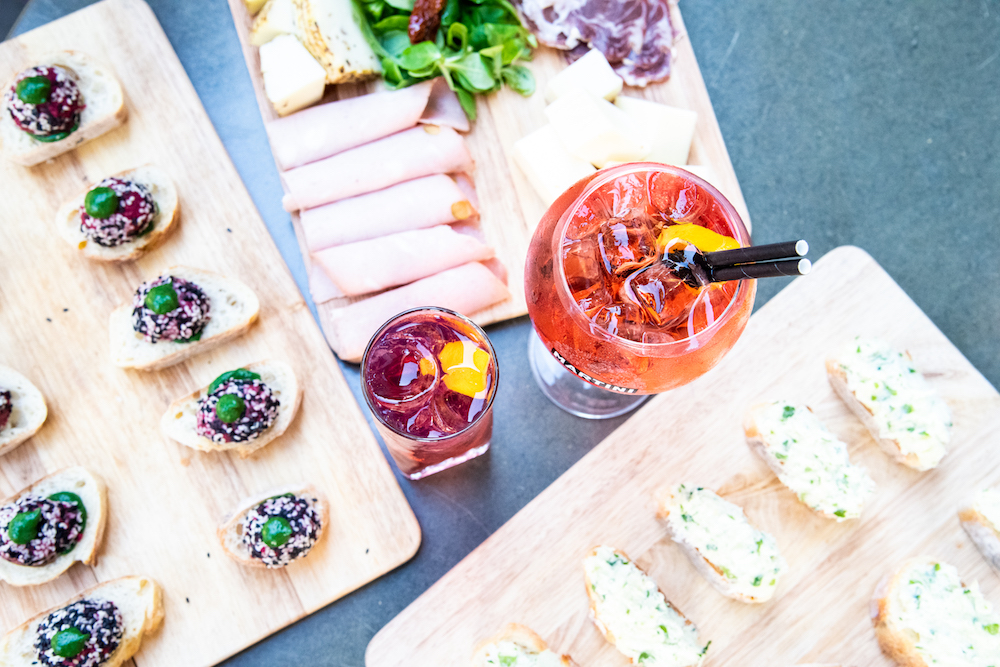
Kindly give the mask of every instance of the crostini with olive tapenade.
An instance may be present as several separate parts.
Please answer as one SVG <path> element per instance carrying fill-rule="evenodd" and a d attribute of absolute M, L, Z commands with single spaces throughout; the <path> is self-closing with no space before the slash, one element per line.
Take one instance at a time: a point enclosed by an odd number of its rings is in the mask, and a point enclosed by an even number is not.
<path fill-rule="evenodd" d="M 0 663 L 6 667 L 33 667 L 39 665 L 99 665 L 103 667 L 119 667 L 138 652 L 144 636 L 157 630 L 164 619 L 162 590 L 154 580 L 132 575 L 96 585 L 60 606 L 38 615 L 8 633 L 0 639 Z M 86 663 L 73 659 L 83 655 Z"/>
<path fill-rule="evenodd" d="M 271 569 L 282 568 L 308 555 L 326 532 L 329 519 L 329 505 L 324 496 L 313 486 L 300 484 L 286 486 L 252 497 L 240 505 L 218 530 L 218 536 L 226 554 L 243 565 Z"/>
<path fill-rule="evenodd" d="M 207 351 L 246 332 L 258 317 L 260 303 L 254 291 L 238 280 L 207 271 L 186 267 L 173 267 L 157 277 L 140 285 L 129 304 L 121 305 L 111 314 L 109 323 L 111 359 L 116 366 L 150 371 L 169 367 L 199 353 Z"/>
<path fill-rule="evenodd" d="M 47 417 L 47 405 L 42 394 L 33 383 L 20 373 L 9 367 L 0 365 L 0 456 L 12 451 L 32 436 L 41 428 Z"/>
<path fill-rule="evenodd" d="M 219 451 L 234 450 L 244 459 L 282 435 L 294 419 L 300 404 L 302 391 L 292 368 L 287 364 L 277 361 L 261 361 L 222 374 L 207 386 L 171 403 L 161 420 L 161 431 L 168 437 L 186 446 L 203 451 Z"/>
<path fill-rule="evenodd" d="M 3 90 L 3 99 L 0 111 L 0 152 L 13 162 L 26 166 L 32 166 L 58 156 L 121 125 L 128 116 L 121 85 L 110 69 L 77 52 L 64 51 L 41 58 L 34 66 L 19 73 Z"/>
<path fill-rule="evenodd" d="M 475 649 L 472 661 L 473 667 L 575 667 L 576 663 L 567 655 L 560 655 L 550 650 L 544 640 L 530 628 L 516 623 L 509 623 L 498 634 L 483 641 Z"/>
<path fill-rule="evenodd" d="M 59 471 L 41 479 L 12 497 L 0 502 L 0 579 L 14 586 L 31 586 L 46 583 L 60 576 L 77 562 L 93 565 L 102 541 L 107 515 L 107 492 L 102 480 L 83 467 L 73 467 Z"/>
<path fill-rule="evenodd" d="M 88 259 L 105 262 L 123 262 L 137 259 L 160 244 L 173 229 L 179 217 L 179 201 L 177 189 L 171 178 L 163 170 L 151 165 L 145 165 L 107 177 L 78 195 L 61 207 L 56 216 L 56 226 L 63 238 Z"/>

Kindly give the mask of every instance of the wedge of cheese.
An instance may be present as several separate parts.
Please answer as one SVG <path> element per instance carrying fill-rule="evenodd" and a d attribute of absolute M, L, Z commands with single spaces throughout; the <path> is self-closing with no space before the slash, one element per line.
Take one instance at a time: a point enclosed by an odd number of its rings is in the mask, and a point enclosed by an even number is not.
<path fill-rule="evenodd" d="M 262 46 L 280 35 L 286 34 L 291 35 L 297 35 L 295 9 L 292 0 L 268 0 L 256 17 L 251 27 L 250 36 L 250 43 L 255 46 Z"/>
<path fill-rule="evenodd" d="M 678 166 L 686 166 L 697 121 L 697 112 L 690 110 L 673 107 L 638 98 L 618 96 L 614 104 L 631 118 L 634 125 L 651 147 L 647 160 Z"/>
<path fill-rule="evenodd" d="M 623 80 L 614 71 L 602 52 L 596 48 L 591 50 L 560 72 L 548 82 L 545 92 L 545 101 L 550 103 L 561 96 L 580 89 L 613 102 L 623 89 Z"/>
<path fill-rule="evenodd" d="M 260 60 L 266 95 L 279 115 L 284 116 L 319 101 L 322 97 L 325 88 L 326 72 L 299 41 L 295 36 L 287 35 L 280 35 L 260 47 Z"/>
<path fill-rule="evenodd" d="M 546 125 L 514 143 L 514 161 L 524 173 L 535 190 L 546 205 L 550 205 L 567 189 L 577 181 L 594 173 L 596 169 L 593 165 L 570 154 L 560 142 L 552 125 Z"/>
<path fill-rule="evenodd" d="M 362 81 L 374 78 L 382 72 L 379 60 L 365 39 L 353 16 L 353 3 L 348 0 L 292 0 L 296 10 L 296 22 L 303 44 L 327 72 L 327 83 L 334 84 Z"/>
<path fill-rule="evenodd" d="M 265 3 L 265 0 L 244 0 L 244 3 L 248 11 L 251 15 L 255 15 L 261 10 Z"/>
<path fill-rule="evenodd" d="M 644 159 L 650 154 L 651 146 L 637 130 L 633 119 L 613 104 L 604 99 L 582 90 L 577 89 L 560 97 L 545 109 L 545 113 L 565 149 L 572 155 L 601 168 L 609 161 L 628 162 Z"/>

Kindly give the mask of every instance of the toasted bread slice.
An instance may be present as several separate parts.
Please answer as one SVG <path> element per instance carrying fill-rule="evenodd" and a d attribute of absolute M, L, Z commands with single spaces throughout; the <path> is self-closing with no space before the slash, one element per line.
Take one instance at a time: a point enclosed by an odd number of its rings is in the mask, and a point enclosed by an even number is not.
<path fill-rule="evenodd" d="M 171 403 L 161 420 L 161 431 L 168 437 L 186 446 L 203 451 L 218 451 L 235 450 L 242 458 L 246 458 L 282 435 L 294 419 L 300 404 L 302 392 L 292 367 L 281 361 L 261 361 L 246 365 L 246 369 L 261 375 L 261 381 L 269 387 L 280 403 L 277 416 L 271 427 L 252 440 L 244 442 L 218 443 L 199 435 L 196 430 L 199 400 L 208 395 L 208 385 Z"/>
<path fill-rule="evenodd" d="M 81 539 L 71 551 L 42 566 L 24 566 L 0 558 L 0 579 L 14 586 L 34 586 L 54 580 L 68 570 L 77 562 L 94 565 L 102 542 L 107 515 L 107 490 L 101 479 L 83 467 L 70 467 L 44 477 L 12 497 L 0 502 L 0 506 L 8 505 L 27 497 L 48 497 L 56 493 L 66 491 L 74 493 L 82 500 L 86 513 L 86 523 Z"/>
<path fill-rule="evenodd" d="M 786 487 L 792 491 L 804 505 L 822 516 L 839 522 L 859 517 L 865 503 L 875 489 L 875 484 L 865 469 L 850 462 L 846 444 L 837 439 L 813 413 L 809 407 L 795 402 L 781 400 L 757 405 L 749 410 L 744 421 L 744 431 L 750 449 L 762 459 Z"/>
<path fill-rule="evenodd" d="M 859 337 L 844 348 L 838 356 L 826 362 L 828 378 L 835 392 L 864 424 L 883 451 L 900 463 L 917 471 L 927 471 L 937 466 L 946 453 L 950 440 L 951 414 L 947 405 L 912 364 L 908 353 L 898 352 L 882 341 L 863 339 Z"/>
<path fill-rule="evenodd" d="M 148 188 L 156 205 L 156 211 L 151 230 L 141 236 L 118 246 L 106 247 L 89 241 L 81 229 L 81 214 L 86 194 L 98 184 L 90 186 L 60 208 L 56 216 L 56 225 L 62 237 L 89 259 L 106 262 L 122 262 L 135 260 L 162 243 L 174 227 L 179 218 L 179 201 L 177 189 L 173 181 L 163 170 L 150 164 L 117 173 L 112 176 L 140 183 Z"/>
<path fill-rule="evenodd" d="M 654 581 L 622 552 L 607 546 L 596 546 L 583 561 L 587 594 L 589 598 L 592 619 L 605 638 L 634 664 L 640 664 L 652 657 L 652 662 L 663 667 L 693 667 L 702 664 L 709 645 L 700 645 L 695 625 L 670 603 Z"/>
<path fill-rule="evenodd" d="M 472 662 L 473 667 L 574 667 L 575 664 L 568 655 L 559 655 L 548 649 L 547 645 L 541 637 L 528 627 L 515 623 L 509 623 L 497 634 L 481 642 L 474 651 Z"/>
<path fill-rule="evenodd" d="M 961 524 L 986 560 L 1000 574 L 1000 489 L 994 488 L 980 489 L 975 495 L 971 503 L 959 511 L 959 517 Z"/>
<path fill-rule="evenodd" d="M 966 587 L 954 567 L 926 556 L 907 559 L 895 573 L 884 578 L 878 585 L 872 600 L 870 611 L 876 634 L 884 653 L 905 667 L 930 667 L 934 665 L 994 665 L 1000 657 L 1000 614 L 993 610 L 981 594 L 976 582 Z"/>
<path fill-rule="evenodd" d="M 150 344 L 132 328 L 132 300 L 112 311 L 109 324 L 111 359 L 116 366 L 151 371 L 169 367 L 197 354 L 207 351 L 246 332 L 256 320 L 259 312 L 259 300 L 253 291 L 240 281 L 207 271 L 177 265 L 159 274 L 169 275 L 193 282 L 199 286 L 210 299 L 210 319 L 202 333 L 201 340 L 185 343 L 168 340 Z"/>
<path fill-rule="evenodd" d="M 124 96 L 120 83 L 109 67 L 95 62 L 86 55 L 71 51 L 66 51 L 48 55 L 22 69 L 30 67 L 57 65 L 73 71 L 76 75 L 85 106 L 80 117 L 79 127 L 65 138 L 54 142 L 39 141 L 19 128 L 5 108 L 0 110 L 0 151 L 11 161 L 26 166 L 32 166 L 63 154 L 121 125 L 127 119 L 127 108 L 124 103 Z M 13 85 L 13 80 L 5 86 L 4 91 Z"/>
<path fill-rule="evenodd" d="M 266 564 L 252 556 L 242 541 L 242 520 L 249 511 L 265 500 L 290 493 L 306 499 L 318 513 L 320 517 L 320 528 L 315 542 L 310 549 L 310 551 L 320 542 L 327 531 L 329 520 L 329 506 L 325 497 L 314 486 L 307 484 L 289 484 L 254 496 L 245 500 L 218 529 L 218 536 L 226 554 L 242 565 L 261 568 L 269 568 Z M 308 552 L 299 557 L 308 557 Z"/>
<path fill-rule="evenodd" d="M 725 500 L 712 491 L 695 485 L 680 484 L 664 493 L 659 502 L 659 516 L 666 521 L 669 535 L 685 552 L 696 569 L 723 595 L 746 603 L 762 603 L 771 599 L 776 590 L 777 583 L 787 566 L 773 537 L 750 524 L 740 507 Z"/>
<path fill-rule="evenodd" d="M 11 391 L 12 409 L 6 424 L 0 430 L 0 456 L 13 450 L 36 433 L 47 418 L 47 406 L 43 395 L 25 376 L 11 368 L 0 364 L 0 391 Z"/>
<path fill-rule="evenodd" d="M 164 616 L 161 588 L 154 580 L 142 577 L 132 576 L 109 581 L 97 585 L 59 606 L 38 615 L 6 634 L 0 642 L 0 663 L 6 667 L 31 667 L 40 664 L 34 645 L 39 624 L 53 612 L 85 599 L 101 602 L 108 601 L 113 602 L 121 614 L 123 625 L 123 636 L 117 648 L 100 667 L 119 667 L 138 652 L 144 635 L 154 632 L 162 623 Z"/>

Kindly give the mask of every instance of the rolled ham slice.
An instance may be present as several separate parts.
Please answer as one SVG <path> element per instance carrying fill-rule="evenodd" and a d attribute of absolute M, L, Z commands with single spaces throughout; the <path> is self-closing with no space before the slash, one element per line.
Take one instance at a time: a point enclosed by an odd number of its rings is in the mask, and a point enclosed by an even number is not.
<path fill-rule="evenodd" d="M 448 86 L 443 77 L 439 77 L 433 80 L 433 87 L 426 107 L 419 121 L 420 123 L 451 127 L 461 132 L 468 132 L 470 128 L 469 120 L 462 108 L 457 96 Z"/>
<path fill-rule="evenodd" d="M 472 171 L 474 164 L 463 138 L 453 128 L 422 125 L 306 165 L 282 173 L 286 193 L 282 203 L 287 211 L 306 209 L 386 188 L 407 181 L 429 175 Z"/>
<path fill-rule="evenodd" d="M 460 233 L 445 224 L 431 228 L 402 232 L 374 239 L 336 246 L 314 253 L 312 257 L 345 296 L 357 296 L 405 284 L 469 262 L 490 259 L 496 252 L 473 234 Z"/>
<path fill-rule="evenodd" d="M 334 350 L 345 361 L 356 362 L 360 361 L 369 340 L 383 323 L 396 314 L 415 307 L 434 306 L 449 308 L 465 315 L 469 315 L 511 297 L 506 285 L 489 269 L 479 262 L 471 262 L 335 310 L 331 313 L 326 332 Z"/>
<path fill-rule="evenodd" d="M 301 223 L 309 252 L 315 252 L 335 246 L 416 229 L 428 228 L 470 218 L 477 213 L 466 192 L 450 176 L 438 174 L 409 181 L 373 192 L 301 211 Z"/>

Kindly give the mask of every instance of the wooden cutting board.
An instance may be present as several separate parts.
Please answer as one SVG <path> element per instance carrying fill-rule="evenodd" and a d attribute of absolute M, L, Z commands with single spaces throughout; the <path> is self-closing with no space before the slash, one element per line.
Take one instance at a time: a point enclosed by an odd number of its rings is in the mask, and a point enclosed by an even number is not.
<path fill-rule="evenodd" d="M 215 663 L 337 599 L 411 558 L 420 542 L 419 527 L 336 363 L 151 9 L 140 0 L 107 0 L 0 45 L 0 81 L 6 82 L 40 56 L 53 50 L 76 49 L 114 67 L 126 92 L 129 118 L 125 126 L 49 163 L 28 170 L 0 159 L 4 204 L 0 211 L 0 361 L 28 375 L 48 399 L 49 418 L 38 435 L 0 461 L 0 498 L 7 497 L 43 475 L 69 465 L 87 465 L 109 485 L 110 512 L 104 545 L 97 567 L 76 566 L 65 576 L 45 586 L 20 590 L 0 583 L 0 630 L 5 631 L 97 582 L 134 574 L 153 577 L 166 591 L 164 628 L 145 643 L 135 662 L 141 667 L 191 667 Z M 140 282 L 178 264 L 214 270 L 247 282 L 261 299 L 260 321 L 242 338 L 162 372 L 125 371 L 110 364 L 107 318 L 115 306 L 128 300 Z M 197 453 L 161 436 L 157 424 L 170 401 L 208 383 L 221 372 L 264 358 L 283 359 L 294 368 L 306 392 L 299 414 L 285 435 L 246 461 L 234 455 Z M 145 163 L 156 163 L 175 179 L 181 196 L 180 228 L 160 248 L 133 265 L 105 266 L 86 261 L 54 233 L 53 220 L 59 204 L 107 174 Z M 329 532 L 307 558 L 279 571 L 248 570 L 225 556 L 215 534 L 222 518 L 246 496 L 299 480 L 313 482 L 331 501 Z"/>
<path fill-rule="evenodd" d="M 527 99 L 507 88 L 478 99 L 478 119 L 466 137 L 476 165 L 475 182 L 480 205 L 482 227 L 487 238 L 508 270 L 508 284 L 512 297 L 470 317 L 482 326 L 527 314 L 523 278 L 528 246 L 535 227 L 547 208 L 512 159 L 514 142 L 546 124 L 544 92 L 548 80 L 567 66 L 562 52 L 543 47 L 536 50 L 534 60 L 528 64 L 536 78 L 537 92 Z M 679 33 L 675 48 L 674 69 L 669 81 L 642 89 L 627 87 L 624 94 L 697 111 L 699 115 L 689 161 L 693 164 L 710 165 L 715 173 L 720 190 L 728 197 L 750 228 L 749 215 L 677 5 L 671 2 L 672 20 Z M 264 92 L 258 49 L 248 43 L 252 20 L 242 0 L 228 0 L 264 121 L 278 117 Z M 357 96 L 377 90 L 383 84 L 373 82 L 366 84 L 346 84 L 329 88 L 327 101 Z M 331 326 L 334 311 L 360 299 L 343 298 L 317 304 L 317 311 L 324 330 Z M 290 214 L 308 272 L 312 266 L 297 213 Z"/>
<path fill-rule="evenodd" d="M 601 543 L 622 549 L 653 576 L 668 598 L 698 626 L 702 641 L 712 640 L 705 666 L 776 666 L 815 663 L 887 667 L 893 663 L 881 654 L 868 616 L 868 603 L 878 580 L 910 556 L 927 553 L 955 565 L 965 580 L 979 580 L 986 598 L 1000 604 L 1000 581 L 961 529 L 956 514 L 975 489 L 1000 483 L 1000 459 L 996 455 L 1000 418 L 1000 395 L 870 257 L 857 247 L 841 247 L 820 260 L 811 275 L 796 280 L 754 315 L 738 344 L 717 368 L 690 385 L 655 397 L 383 629 L 368 646 L 367 667 L 468 664 L 474 645 L 512 621 L 530 625 L 558 651 L 570 653 L 580 665 L 623 666 L 630 663 L 606 642 L 589 619 L 581 562 L 591 547 Z M 878 336 L 912 353 L 916 364 L 950 405 L 954 416 L 953 447 L 937 470 L 920 474 L 890 461 L 832 391 L 825 377 L 824 358 L 856 335 Z M 851 459 L 869 469 L 879 488 L 860 520 L 837 524 L 808 511 L 747 448 L 741 427 L 743 411 L 752 404 L 785 396 L 806 402 L 850 448 Z M 710 487 L 744 508 L 751 522 L 773 535 L 790 566 L 772 602 L 752 606 L 723 597 L 698 574 L 655 516 L 654 493 L 681 481 Z"/>

